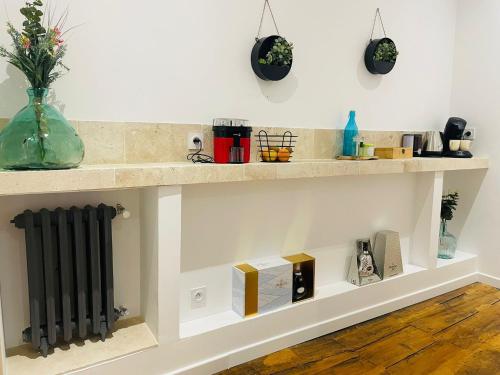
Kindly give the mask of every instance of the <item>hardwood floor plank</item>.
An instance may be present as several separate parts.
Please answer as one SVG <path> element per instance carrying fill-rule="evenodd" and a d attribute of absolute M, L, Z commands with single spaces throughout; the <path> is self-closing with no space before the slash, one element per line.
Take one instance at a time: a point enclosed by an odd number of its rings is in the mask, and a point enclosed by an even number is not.
<path fill-rule="evenodd" d="M 419 329 L 429 333 L 434 334 L 444 330 L 456 324 L 460 323 L 478 313 L 474 308 L 463 309 L 459 309 L 449 308 L 431 314 L 415 321 L 411 323 L 412 326 Z"/>
<path fill-rule="evenodd" d="M 499 297 L 496 290 L 494 291 L 486 291 L 482 294 L 472 294 L 466 293 L 461 296 L 456 298 L 442 303 L 442 305 L 448 308 L 465 309 L 473 306 L 476 310 L 481 307 L 485 305 L 490 305 L 498 301 Z"/>
<path fill-rule="evenodd" d="M 475 346 L 483 344 L 500 333 L 500 303 L 491 305 L 489 309 L 484 309 L 462 323 L 453 326 L 435 335 L 435 339 L 437 340 L 450 342 L 464 349 L 470 349 Z"/>
<path fill-rule="evenodd" d="M 475 352 L 473 354 L 463 365 L 457 372 L 456 375 L 496 375 L 500 374 L 500 351 L 486 349 L 486 350 Z"/>
<path fill-rule="evenodd" d="M 475 305 L 469 311 L 480 310 L 481 306 L 476 306 L 475 297 L 484 297 L 485 293 L 489 295 L 482 301 L 486 304 L 496 299 L 500 298 L 500 293 L 496 288 L 483 284 L 476 283 L 442 295 L 415 305 L 397 311 L 390 315 L 400 320 L 404 324 L 411 323 L 420 319 L 441 313 L 451 307 L 464 308 L 462 307 Z"/>
<path fill-rule="evenodd" d="M 402 309 L 392 313 L 391 316 L 392 316 L 398 319 L 403 323 L 410 323 L 424 317 L 444 310 L 445 308 L 442 304 L 448 301 L 461 297 L 466 294 L 467 290 L 471 289 L 472 294 L 480 290 L 480 284 L 476 283 L 444 294 L 422 302 Z"/>
<path fill-rule="evenodd" d="M 479 294 L 491 292 L 493 293 L 498 292 L 498 289 L 493 286 L 486 284 L 477 282 L 459 289 L 462 290 L 468 294 Z"/>
<path fill-rule="evenodd" d="M 407 325 L 411 324 L 413 322 L 432 315 L 438 314 L 447 309 L 439 303 L 435 302 L 425 306 L 421 308 L 412 307 L 408 308 L 411 310 L 402 309 L 405 311 L 399 311 L 394 313 L 393 317 L 399 320 L 402 324 Z"/>
<path fill-rule="evenodd" d="M 379 340 L 403 329 L 406 325 L 402 323 L 397 319 L 391 316 L 383 316 L 340 331 L 335 334 L 335 339 L 341 344 L 347 348 L 352 350 L 356 350 Z"/>
<path fill-rule="evenodd" d="M 456 373 L 457 367 L 461 367 L 461 362 L 468 354 L 466 350 L 457 347 L 450 343 L 443 343 L 439 342 L 407 358 L 387 368 L 387 374 L 393 375 L 398 375 L 402 374 L 409 375 L 435 374 L 446 375 L 451 375 Z"/>
<path fill-rule="evenodd" d="M 245 365 L 251 370 L 251 374 L 276 374 L 295 367 L 302 364 L 310 364 L 328 358 L 331 363 L 339 363 L 346 360 L 357 357 L 357 354 L 347 351 L 346 348 L 336 341 L 333 336 L 329 335 L 291 347 L 249 362 Z"/>
<path fill-rule="evenodd" d="M 372 375 L 377 375 L 384 374 L 385 368 L 381 366 L 375 365 L 367 361 L 361 361 L 355 358 L 341 360 L 341 357 L 334 358 L 330 357 L 317 362 L 312 363 L 299 366 L 289 371 L 276 374 L 277 375 L 333 375 L 331 374 L 340 375 L 351 375 L 355 374 Z"/>
<path fill-rule="evenodd" d="M 227 375 L 276 375 L 312 375 L 323 374 L 376 375 L 381 374 L 396 375 L 500 375 L 500 290 L 484 284 L 476 283 L 395 312 L 269 355 L 220 373 Z"/>
<path fill-rule="evenodd" d="M 358 351 L 360 358 L 381 366 L 388 367 L 402 360 L 435 343 L 436 339 L 424 332 L 413 327 L 409 326 L 398 332 L 397 332 L 359 350 Z"/>
<path fill-rule="evenodd" d="M 500 335 L 496 335 L 495 337 L 472 350 L 459 348 L 453 344 L 446 342 L 439 342 L 419 352 L 415 355 L 392 366 L 387 369 L 387 374 L 400 375 L 398 374 L 413 375 L 427 374 L 432 375 L 496 375 L 500 374 Z"/>

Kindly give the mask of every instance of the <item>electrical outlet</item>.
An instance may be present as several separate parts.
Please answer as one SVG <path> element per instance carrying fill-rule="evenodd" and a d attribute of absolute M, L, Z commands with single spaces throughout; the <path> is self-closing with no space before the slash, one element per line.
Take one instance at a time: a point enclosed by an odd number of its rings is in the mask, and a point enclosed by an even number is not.
<path fill-rule="evenodd" d="M 201 308 L 206 306 L 207 298 L 207 288 L 206 286 L 202 286 L 202 287 L 191 289 L 191 308 L 194 309 Z"/>
<path fill-rule="evenodd" d="M 469 140 L 474 140 L 476 136 L 476 129 L 474 128 L 466 128 L 464 132 L 464 134 L 463 138 Z"/>
<path fill-rule="evenodd" d="M 193 141 L 197 138 L 203 143 L 203 134 L 200 132 L 191 132 L 188 134 L 187 141 L 187 148 L 190 150 L 195 150 L 199 149 L 199 143 L 198 145 Z"/>

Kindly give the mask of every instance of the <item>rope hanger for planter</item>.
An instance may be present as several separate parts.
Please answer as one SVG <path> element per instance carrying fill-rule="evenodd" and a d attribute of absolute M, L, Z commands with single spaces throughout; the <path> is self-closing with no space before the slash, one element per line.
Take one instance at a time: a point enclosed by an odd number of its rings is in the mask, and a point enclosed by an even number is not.
<path fill-rule="evenodd" d="M 255 39 L 255 45 L 253 46 L 250 58 L 253 71 L 261 79 L 267 81 L 278 81 L 286 77 L 290 71 L 293 59 L 292 54 L 293 44 L 288 42 L 281 36 L 270 4 L 270 0 L 264 0 L 264 4 L 262 11 L 259 27 Z M 276 31 L 276 35 L 270 35 L 265 37 L 261 37 L 261 33 L 266 7 L 268 8 Z"/>
<path fill-rule="evenodd" d="M 257 35 L 255 39 L 257 42 L 260 38 L 260 35 L 264 17 L 266 6 L 268 7 L 278 36 L 280 36 L 280 35 L 275 18 L 269 2 L 269 0 L 265 0 L 262 12 L 259 26 Z"/>
<path fill-rule="evenodd" d="M 373 36 L 374 30 L 376 23 L 377 17 L 377 15 L 380 20 L 380 24 L 381 24 L 384 35 L 384 37 L 387 37 L 383 22 L 379 8 L 377 8 L 376 11 L 373 23 L 371 35 L 370 40 L 371 41 L 373 40 Z"/>
<path fill-rule="evenodd" d="M 380 8 L 377 8 L 374 17 L 370 39 L 367 47 L 366 47 L 364 59 L 368 71 L 373 74 L 387 74 L 392 70 L 395 65 L 398 52 L 395 44 L 389 37 L 388 39 L 382 18 L 380 11 Z M 379 18 L 384 37 L 382 38 L 373 39 L 377 18 Z"/>

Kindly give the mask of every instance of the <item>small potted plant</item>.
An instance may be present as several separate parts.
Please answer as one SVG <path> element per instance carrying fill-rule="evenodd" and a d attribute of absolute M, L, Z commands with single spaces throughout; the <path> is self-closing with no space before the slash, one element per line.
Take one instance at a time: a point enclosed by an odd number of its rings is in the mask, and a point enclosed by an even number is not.
<path fill-rule="evenodd" d="M 264 80 L 278 81 L 286 77 L 290 71 L 293 61 L 293 44 L 289 42 L 284 38 L 277 35 L 270 36 L 258 39 L 252 50 L 251 57 L 251 62 L 253 70 L 258 77 Z"/>
<path fill-rule="evenodd" d="M 459 196 L 459 192 L 452 192 L 442 196 L 441 211 L 441 220 L 439 242 L 438 257 L 444 259 L 450 259 L 454 258 L 457 245 L 457 241 L 456 237 L 447 231 L 447 222 L 453 219 L 453 215 L 456 208 L 458 204 Z"/>
<path fill-rule="evenodd" d="M 387 74 L 394 68 L 399 53 L 394 42 L 390 39 L 385 37 L 386 38 L 371 40 L 365 52 L 365 64 L 369 72 L 373 74 Z"/>

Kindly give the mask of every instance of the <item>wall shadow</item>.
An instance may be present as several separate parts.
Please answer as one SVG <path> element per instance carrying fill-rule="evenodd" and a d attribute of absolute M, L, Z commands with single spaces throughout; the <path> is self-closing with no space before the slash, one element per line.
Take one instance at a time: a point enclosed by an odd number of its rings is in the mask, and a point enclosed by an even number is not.
<path fill-rule="evenodd" d="M 379 87 L 383 77 L 382 75 L 376 75 L 369 72 L 366 67 L 364 61 L 364 55 L 362 55 L 358 62 L 357 71 L 357 75 L 358 81 L 362 87 L 368 90 L 373 90 Z"/>
<path fill-rule="evenodd" d="M 295 93 L 298 87 L 298 80 L 292 70 L 287 77 L 280 81 L 265 81 L 255 76 L 257 82 L 263 95 L 271 102 L 276 103 L 283 103 L 289 100 Z"/>
<path fill-rule="evenodd" d="M 453 218 L 449 223 L 449 231 L 459 238 L 464 230 L 466 230 L 465 225 L 467 221 L 475 203 L 482 185 L 487 173 L 488 169 L 483 169 L 479 170 L 471 170 L 449 171 L 445 173 L 443 192 L 444 195 L 449 191 L 458 191 L 460 195 L 458 205 Z"/>
<path fill-rule="evenodd" d="M 23 73 L 10 64 L 7 64 L 6 72 L 9 77 L 0 83 L 0 117 L 11 117 L 19 110 L 27 104 L 27 97 L 26 90 L 28 86 Z"/>

